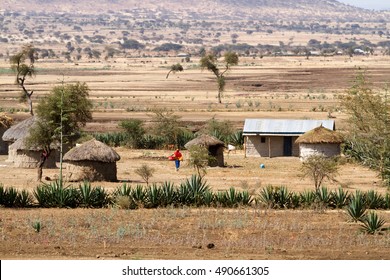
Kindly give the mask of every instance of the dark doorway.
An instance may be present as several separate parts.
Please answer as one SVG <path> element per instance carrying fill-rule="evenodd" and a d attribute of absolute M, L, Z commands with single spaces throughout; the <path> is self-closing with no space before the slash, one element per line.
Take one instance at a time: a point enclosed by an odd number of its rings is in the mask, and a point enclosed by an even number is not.
<path fill-rule="evenodd" d="M 292 137 L 290 136 L 288 136 L 283 138 L 284 140 L 283 156 L 292 156 Z"/>

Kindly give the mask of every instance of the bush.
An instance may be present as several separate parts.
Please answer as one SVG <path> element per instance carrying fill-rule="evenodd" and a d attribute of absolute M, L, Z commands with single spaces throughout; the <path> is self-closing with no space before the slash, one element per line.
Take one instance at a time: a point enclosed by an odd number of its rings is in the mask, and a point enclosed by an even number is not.
<path fill-rule="evenodd" d="M 363 222 L 363 225 L 361 225 L 362 230 L 367 233 L 370 234 L 374 234 L 379 232 L 382 228 L 385 223 L 384 219 L 380 218 L 374 211 L 372 211 L 365 215 L 361 221 Z"/>

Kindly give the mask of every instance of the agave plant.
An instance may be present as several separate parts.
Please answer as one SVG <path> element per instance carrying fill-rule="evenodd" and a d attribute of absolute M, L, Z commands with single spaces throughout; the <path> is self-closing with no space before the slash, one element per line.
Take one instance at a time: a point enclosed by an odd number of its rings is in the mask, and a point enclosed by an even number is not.
<path fill-rule="evenodd" d="M 131 196 L 135 204 L 139 207 L 144 206 L 146 202 L 146 192 L 143 186 L 141 185 L 137 185 L 133 190 L 132 188 Z"/>
<path fill-rule="evenodd" d="M 165 181 L 167 182 L 162 183 L 161 188 L 161 200 L 160 205 L 163 207 L 167 207 L 165 206 L 177 204 L 177 192 L 175 187 L 173 183 L 169 182 Z"/>
<path fill-rule="evenodd" d="M 275 199 L 275 188 L 271 185 L 269 185 L 261 190 L 260 189 L 259 200 L 260 202 L 264 204 L 269 208 L 274 208 L 276 204 Z"/>
<path fill-rule="evenodd" d="M 365 202 L 368 209 L 380 209 L 385 207 L 385 201 L 382 195 L 373 190 L 369 190 L 365 195 Z"/>
<path fill-rule="evenodd" d="M 288 208 L 290 204 L 291 192 L 288 191 L 287 187 L 283 186 L 276 188 L 275 196 L 276 200 L 277 201 L 275 201 L 279 208 Z"/>
<path fill-rule="evenodd" d="M 233 133 L 228 136 L 228 142 L 233 145 L 239 148 L 242 148 L 244 143 L 243 131 L 241 130 L 240 130 Z"/>
<path fill-rule="evenodd" d="M 79 204 L 81 207 L 92 208 L 96 208 L 96 207 L 100 208 L 106 206 L 109 202 L 109 197 L 105 190 L 101 187 L 91 187 L 90 183 L 86 181 L 85 181 L 80 185 L 79 186 L 78 193 Z"/>
<path fill-rule="evenodd" d="M 31 194 L 31 193 L 26 190 L 23 190 L 17 194 L 16 202 L 16 206 L 19 207 L 31 207 L 33 204 L 33 198 Z"/>
<path fill-rule="evenodd" d="M 155 184 L 153 184 L 153 185 L 147 188 L 146 191 L 145 207 L 148 208 L 157 208 L 159 205 L 160 207 L 162 193 L 161 188 L 160 188 Z"/>
<path fill-rule="evenodd" d="M 328 189 L 327 187 L 323 186 L 321 188 L 320 187 L 316 193 L 316 201 L 320 203 L 321 204 L 326 207 L 331 205 L 331 194 Z"/>
<path fill-rule="evenodd" d="M 385 223 L 385 220 L 382 218 L 378 217 L 377 213 L 373 211 L 370 211 L 367 215 L 366 214 L 362 220 L 363 224 L 361 226 L 362 230 L 367 233 L 370 234 L 374 234 L 379 232 L 382 228 Z"/>
<path fill-rule="evenodd" d="M 119 187 L 118 187 L 114 190 L 113 195 L 114 197 L 121 196 L 130 196 L 132 192 L 132 190 L 131 186 L 126 183 L 124 183 Z"/>
<path fill-rule="evenodd" d="M 181 205 L 194 205 L 199 206 L 204 205 L 204 195 L 209 189 L 209 187 L 207 183 L 202 177 L 195 174 L 196 175 L 192 175 L 190 179 L 186 179 L 185 182 L 181 183 L 180 186 L 178 194 L 179 198 L 178 199 Z"/>
<path fill-rule="evenodd" d="M 354 222 L 362 221 L 364 217 L 366 210 L 363 200 L 358 196 L 353 196 L 349 204 L 346 209 L 348 211 L 347 212 Z"/>
<path fill-rule="evenodd" d="M 387 211 L 388 210 L 390 209 L 390 194 L 388 193 L 387 193 L 384 198 L 384 207 Z"/>
<path fill-rule="evenodd" d="M 208 190 L 204 192 L 204 205 L 208 207 L 210 207 L 214 205 L 215 203 L 216 197 L 214 193 L 212 191 Z"/>
<path fill-rule="evenodd" d="M 290 199 L 290 204 L 293 209 L 298 208 L 301 206 L 301 197 L 300 195 L 296 193 L 292 193 Z"/>
<path fill-rule="evenodd" d="M 15 207 L 17 203 L 18 191 L 13 187 L 3 188 L 3 186 L 0 190 L 0 201 L 3 206 L 8 207 Z"/>
<path fill-rule="evenodd" d="M 316 199 L 316 193 L 314 191 L 310 190 L 306 190 L 302 193 L 300 193 L 301 203 L 302 206 L 306 207 L 310 207 L 315 203 Z"/>
<path fill-rule="evenodd" d="M 79 197 L 78 196 L 79 194 L 77 190 L 71 186 L 64 186 L 60 181 L 55 181 L 48 184 L 44 184 L 37 186 L 33 193 L 37 201 L 39 206 L 44 207 L 68 207 L 73 208 L 78 206 Z"/>
<path fill-rule="evenodd" d="M 342 208 L 348 204 L 350 200 L 350 196 L 348 192 L 349 191 L 344 191 L 344 189 L 340 187 L 335 191 L 331 192 L 331 205 L 336 208 Z"/>

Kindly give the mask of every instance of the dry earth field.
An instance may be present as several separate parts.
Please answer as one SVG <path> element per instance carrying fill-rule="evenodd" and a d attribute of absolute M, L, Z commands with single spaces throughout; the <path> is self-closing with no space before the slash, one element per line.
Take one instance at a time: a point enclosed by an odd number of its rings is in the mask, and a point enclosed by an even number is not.
<path fill-rule="evenodd" d="M 389 259 L 390 234 L 368 236 L 359 232 L 359 225 L 349 222 L 344 211 L 279 211 L 260 209 L 190 209 L 122 210 L 114 209 L 0 209 L 0 259 L 80 259 L 103 258 L 144 259 Z M 303 57 L 283 57 L 243 58 L 228 76 L 226 93 L 222 105 L 216 102 L 216 83 L 211 74 L 197 68 L 198 58 L 191 58 L 191 62 L 183 64 L 185 71 L 165 77 L 171 64 L 180 62 L 180 58 L 136 58 L 99 62 L 62 63 L 58 62 L 37 62 L 38 74 L 35 79 L 26 83 L 34 92 L 35 102 L 55 85 L 79 81 L 87 83 L 91 90 L 90 96 L 94 103 L 93 121 L 86 126 L 87 131 L 116 131 L 119 119 L 138 118 L 149 121 L 154 107 L 166 108 L 181 116 L 183 121 L 196 127 L 213 117 L 219 120 L 229 120 L 238 128 L 242 128 L 245 118 L 303 118 L 326 119 L 330 111 L 335 120 L 337 129 L 343 130 L 347 127 L 346 118 L 338 103 L 338 96 L 348 88 L 357 68 L 366 69 L 371 81 L 379 91 L 389 81 L 389 57 L 371 56 L 367 57 L 311 57 L 308 61 Z M 312 182 L 299 178 L 299 158 L 244 158 L 242 150 L 229 155 L 225 154 L 226 168 L 209 168 L 205 179 L 214 190 L 223 190 L 233 186 L 239 189 L 247 189 L 254 193 L 269 184 L 286 186 L 295 192 L 313 188 Z M 118 147 L 121 159 L 118 163 L 118 179 L 133 185 L 143 183 L 133 171 L 145 162 L 156 169 L 152 182 L 173 181 L 176 185 L 195 172 L 185 160 L 180 172 L 175 172 L 173 163 L 165 160 L 171 151 L 130 150 Z M 343 187 L 352 193 L 357 189 L 385 192 L 374 172 L 352 163 L 343 164 L 336 183 L 325 183 L 331 188 Z M 27 106 L 18 102 L 18 90 L 13 82 L 14 78 L 7 70 L 9 64 L 3 60 L 0 64 L 0 107 L 14 112 L 12 116 L 16 121 L 28 117 L 27 113 L 15 112 Z M 0 181 L 3 185 L 32 190 L 36 185 L 36 170 L 14 168 L 5 163 L 6 156 L 0 156 Z M 95 186 L 100 185 L 111 190 L 122 183 L 96 182 Z M 43 226 L 41 233 L 35 233 L 31 223 L 39 219 Z M 58 169 L 44 170 L 44 175 L 53 178 L 58 174 Z M 385 226 L 389 227 L 390 213 L 383 211 L 379 213 L 387 222 Z M 259 169 L 259 163 L 265 163 L 266 169 Z M 206 248 L 211 242 L 215 245 L 214 249 Z"/>

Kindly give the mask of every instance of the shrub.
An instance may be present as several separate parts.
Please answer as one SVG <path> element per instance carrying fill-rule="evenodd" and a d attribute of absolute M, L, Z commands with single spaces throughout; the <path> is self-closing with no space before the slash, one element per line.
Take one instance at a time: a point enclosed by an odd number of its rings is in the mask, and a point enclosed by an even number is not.
<path fill-rule="evenodd" d="M 148 186 L 150 178 L 152 177 L 155 170 L 156 169 L 152 168 L 145 164 L 143 164 L 143 165 L 135 170 L 135 173 L 141 177 L 146 183 Z"/>
<path fill-rule="evenodd" d="M 384 197 L 380 194 L 373 190 L 371 190 L 367 192 L 365 196 L 365 203 L 368 209 L 380 209 L 385 207 L 385 202 Z"/>
<path fill-rule="evenodd" d="M 74 208 L 78 206 L 79 196 L 78 190 L 70 186 L 63 186 L 59 181 L 55 181 L 48 184 L 44 184 L 37 186 L 33 193 L 36 200 L 37 200 L 40 207 L 50 208 L 51 207 L 57 207 L 61 208 L 66 207 Z"/>

